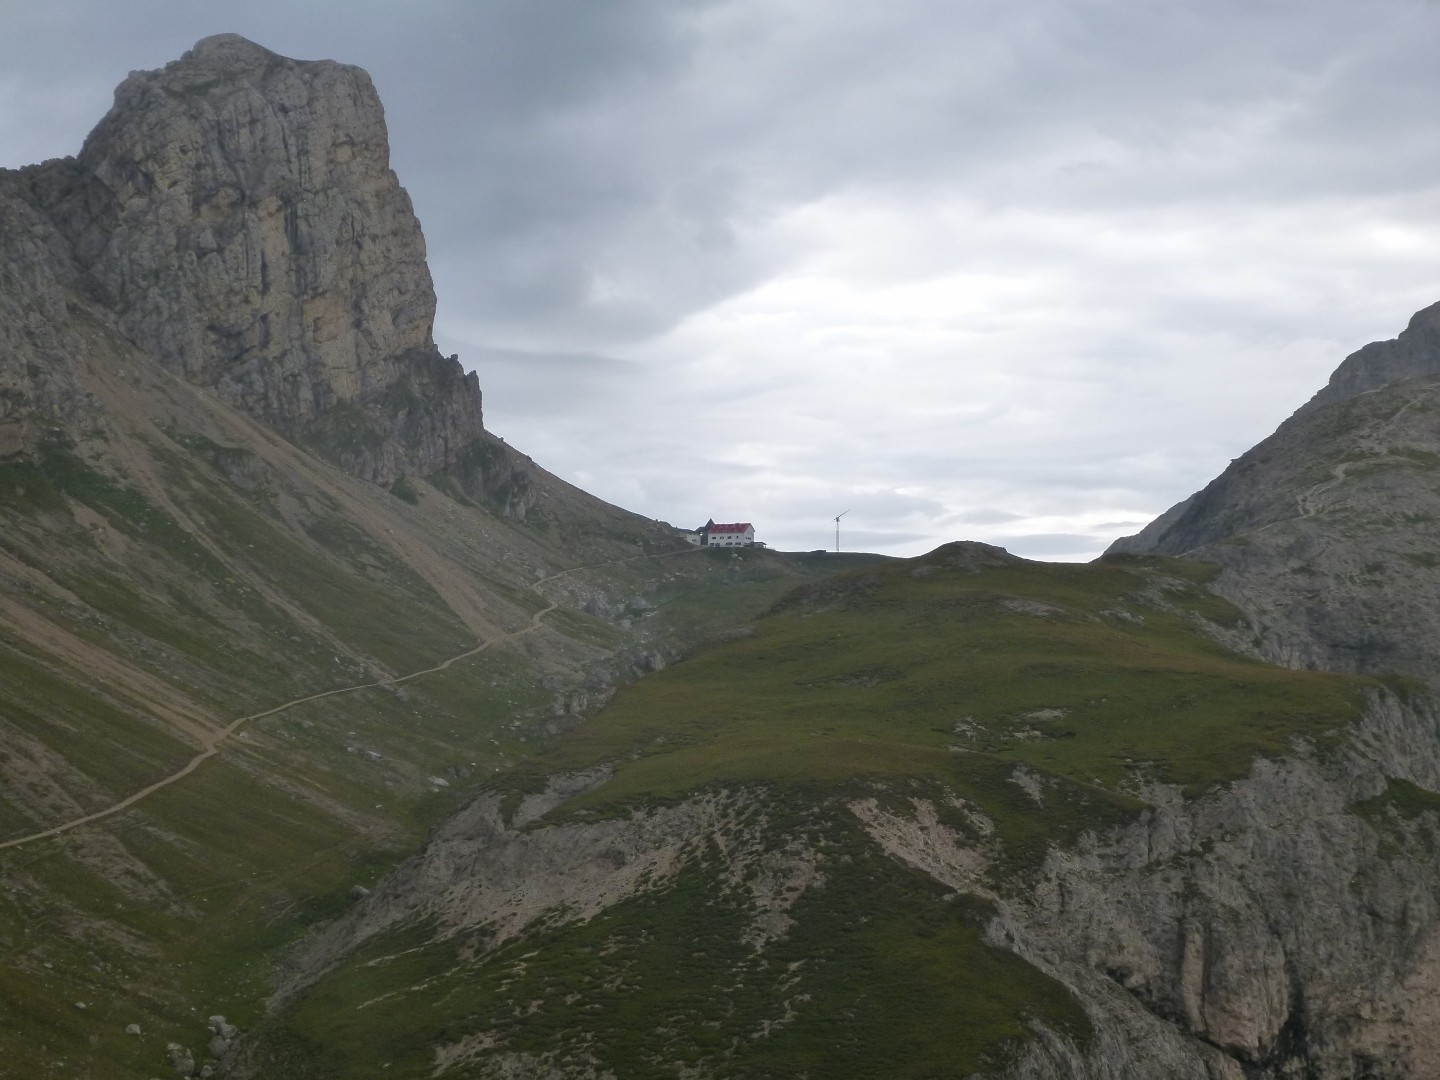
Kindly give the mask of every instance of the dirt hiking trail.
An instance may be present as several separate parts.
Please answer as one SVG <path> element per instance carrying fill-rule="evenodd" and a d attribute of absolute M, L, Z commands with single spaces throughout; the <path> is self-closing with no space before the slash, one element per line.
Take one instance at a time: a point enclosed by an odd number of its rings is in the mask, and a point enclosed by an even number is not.
<path fill-rule="evenodd" d="M 34 833 L 0 842 L 0 851 L 62 834 L 113 816 L 133 806 L 156 792 L 184 778 L 221 750 L 225 742 L 247 723 L 277 714 L 307 703 L 331 697 L 383 686 L 395 686 L 446 670 L 456 663 L 477 655 L 502 642 L 519 638 L 539 630 L 545 617 L 559 605 L 540 594 L 539 587 L 548 582 L 585 570 L 601 568 L 644 559 L 656 559 L 688 554 L 689 550 L 643 555 L 574 567 L 539 579 L 530 587 L 546 601 L 546 606 L 535 612 L 522 628 L 482 640 L 478 644 L 431 667 L 394 677 L 349 685 L 299 697 L 260 711 L 237 718 L 224 727 L 206 734 L 201 744 L 201 751 L 175 772 L 104 809 Z"/>

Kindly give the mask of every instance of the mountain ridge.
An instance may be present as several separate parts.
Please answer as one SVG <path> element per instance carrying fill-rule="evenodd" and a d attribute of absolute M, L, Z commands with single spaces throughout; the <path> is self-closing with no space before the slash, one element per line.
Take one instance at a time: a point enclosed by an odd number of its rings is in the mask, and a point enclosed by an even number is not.
<path fill-rule="evenodd" d="M 1402 382 L 1440 377 L 1440 301 L 1413 314 L 1406 328 L 1396 338 L 1370 343 L 1346 357 L 1323 386 L 1270 436 L 1233 461 L 1222 474 L 1204 488 L 1166 510 L 1140 532 L 1112 542 L 1106 554 L 1143 553 L 1181 554 L 1261 521 L 1218 520 L 1214 508 L 1227 504 L 1228 488 L 1233 475 L 1254 467 L 1254 463 L 1294 427 L 1309 424 L 1317 411 Z M 1268 511 L 1272 517 L 1281 511 Z"/>
<path fill-rule="evenodd" d="M 1186 556 L 1119 554 L 1086 566 L 1035 563 L 964 541 L 911 560 L 692 549 L 672 529 L 579 492 L 483 431 L 478 383 L 434 349 L 422 234 L 388 161 L 382 110 L 358 68 L 290 60 L 222 34 L 160 71 L 133 74 L 79 156 L 0 175 L 0 840 L 0 946 L 0 1075 L 461 1078 L 988 1077 L 994 1080 L 1402 1080 L 1439 1071 L 1440 714 L 1435 695 L 1440 384 L 1424 370 L 1431 315 L 1348 369 L 1334 400 L 1308 406 L 1157 531 Z"/>
<path fill-rule="evenodd" d="M 2 174 L 0 188 L 18 202 L 58 284 L 103 310 L 118 331 L 165 366 L 282 432 L 315 447 L 348 471 L 380 485 L 443 472 L 454 477 L 469 494 L 497 498 L 508 513 L 523 517 L 534 497 L 528 462 L 484 431 L 479 381 L 453 358 L 441 356 L 431 336 L 436 303 L 419 222 L 390 165 L 383 109 L 367 73 L 334 61 L 290 61 L 236 35 L 216 35 L 157 72 L 132 72 L 77 156 Z M 13 426 L 7 442 L 21 446 L 28 437 Z"/>

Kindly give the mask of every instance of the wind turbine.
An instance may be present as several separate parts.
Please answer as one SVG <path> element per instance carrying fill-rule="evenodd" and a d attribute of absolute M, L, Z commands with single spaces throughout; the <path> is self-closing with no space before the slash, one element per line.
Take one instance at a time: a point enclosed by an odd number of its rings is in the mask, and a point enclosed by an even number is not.
<path fill-rule="evenodd" d="M 840 518 L 852 511 L 848 509 L 834 518 L 835 524 L 835 551 L 839 554 L 840 548 Z"/>

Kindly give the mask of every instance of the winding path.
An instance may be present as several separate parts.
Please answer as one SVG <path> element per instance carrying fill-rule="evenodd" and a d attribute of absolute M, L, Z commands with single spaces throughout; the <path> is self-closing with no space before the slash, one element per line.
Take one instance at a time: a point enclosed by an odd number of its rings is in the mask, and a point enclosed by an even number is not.
<path fill-rule="evenodd" d="M 699 549 L 686 549 L 680 551 L 645 554 L 575 567 L 539 579 L 530 587 L 546 601 L 546 606 L 532 614 L 527 624 L 519 629 L 481 641 L 475 646 L 451 657 L 434 666 L 395 677 L 341 687 L 297 698 L 258 712 L 237 718 L 202 741 L 201 751 L 175 772 L 104 809 L 31 834 L 0 842 L 0 851 L 57 835 L 105 819 L 126 810 L 156 792 L 184 778 L 206 760 L 218 753 L 225 741 L 247 723 L 277 714 L 307 703 L 335 696 L 383 686 L 394 686 L 446 670 L 456 663 L 479 654 L 497 643 L 522 637 L 539 629 L 545 616 L 559 605 L 539 593 L 539 586 L 562 577 L 582 571 L 644 559 L 664 558 Z"/>

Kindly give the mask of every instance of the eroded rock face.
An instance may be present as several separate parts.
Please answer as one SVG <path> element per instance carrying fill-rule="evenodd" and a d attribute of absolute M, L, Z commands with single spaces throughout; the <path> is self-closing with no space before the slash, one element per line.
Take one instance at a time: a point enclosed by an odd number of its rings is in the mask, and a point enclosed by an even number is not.
<path fill-rule="evenodd" d="M 74 240 L 77 256 L 114 299 L 124 331 L 165 363 L 257 414 L 303 421 L 335 403 L 394 382 L 397 357 L 429 346 L 435 304 L 420 226 L 392 170 L 382 107 L 368 76 L 360 69 L 326 61 L 304 63 L 287 60 L 232 34 L 209 38 L 159 72 L 133 72 L 117 89 L 113 108 L 86 140 L 77 162 L 81 176 L 74 189 L 59 194 L 57 214 Z"/>
<path fill-rule="evenodd" d="M 441 936 L 480 930 L 491 949 L 536 927 L 588 920 L 608 908 L 641 893 L 664 889 L 711 845 L 719 843 L 727 850 L 727 884 L 748 894 L 754 913 L 745 938 L 754 948 L 784 933 L 790 922 L 788 910 L 806 890 L 824 879 L 814 850 L 795 839 L 776 847 L 756 792 L 744 790 L 708 792 L 620 819 L 536 825 L 547 811 L 608 781 L 612 771 L 606 767 L 552 777 L 546 792 L 525 798 L 507 821 L 498 796 L 480 796 L 437 828 L 422 852 L 408 860 L 349 913 L 312 937 L 292 959 L 291 976 L 276 998 L 283 1002 L 301 991 L 359 945 L 394 926 L 419 919 L 431 920 Z"/>
<path fill-rule="evenodd" d="M 521 517 L 533 499 L 528 465 L 484 432 L 478 379 L 438 352 L 432 339 L 435 299 L 419 222 L 391 167 L 383 109 L 368 74 L 352 65 L 289 60 L 233 34 L 207 38 L 163 70 L 132 73 L 117 89 L 113 108 L 88 137 L 80 155 L 8 174 L 5 186 L 16 198 L 10 213 L 33 219 L 6 225 L 6 237 L 39 248 L 24 263 L 65 279 L 95 302 L 115 329 L 166 366 L 292 437 L 307 441 L 352 473 L 386 485 L 403 476 L 448 471 L 470 494 L 493 497 Z M 4 319 L 6 326 L 64 325 L 64 311 L 51 311 L 61 293 L 39 279 L 18 290 L 25 318 Z M 4 364 L 6 385 L 44 407 L 43 396 L 18 385 L 24 365 Z M 23 438 L 16 420 L 0 439 L 6 446 Z"/>
<path fill-rule="evenodd" d="M 1440 952 L 1440 906 L 1432 884 L 1440 877 L 1440 860 L 1424 816 L 1409 817 L 1386 796 L 1395 778 L 1428 791 L 1440 786 L 1440 720 L 1430 702 L 1378 695 L 1344 751 L 1329 758 L 1307 754 L 1256 763 L 1250 777 L 1193 799 L 1159 787 L 1144 794 L 1150 805 L 1132 825 L 1086 834 L 1074 849 L 1052 848 L 1041 871 L 1027 887 L 984 877 L 987 848 L 951 831 L 918 799 L 912 818 L 853 807 L 873 837 L 893 856 L 960 890 L 985 895 L 996 904 L 988 935 L 1069 986 L 1091 1015 L 1095 1036 L 1083 1047 L 1041 1030 L 1005 1075 L 1013 1080 L 1194 1078 L 1389 1078 L 1435 1076 L 1440 1068 L 1440 998 L 1434 960 Z"/>
<path fill-rule="evenodd" d="M 0 459 L 17 454 L 39 441 L 50 426 L 72 426 L 80 404 L 70 358 L 82 345 L 68 310 L 68 297 L 75 283 L 66 242 L 48 219 L 22 198 L 12 175 L 0 172 L 0 236 L 4 245 L 4 258 L 0 258 Z"/>

